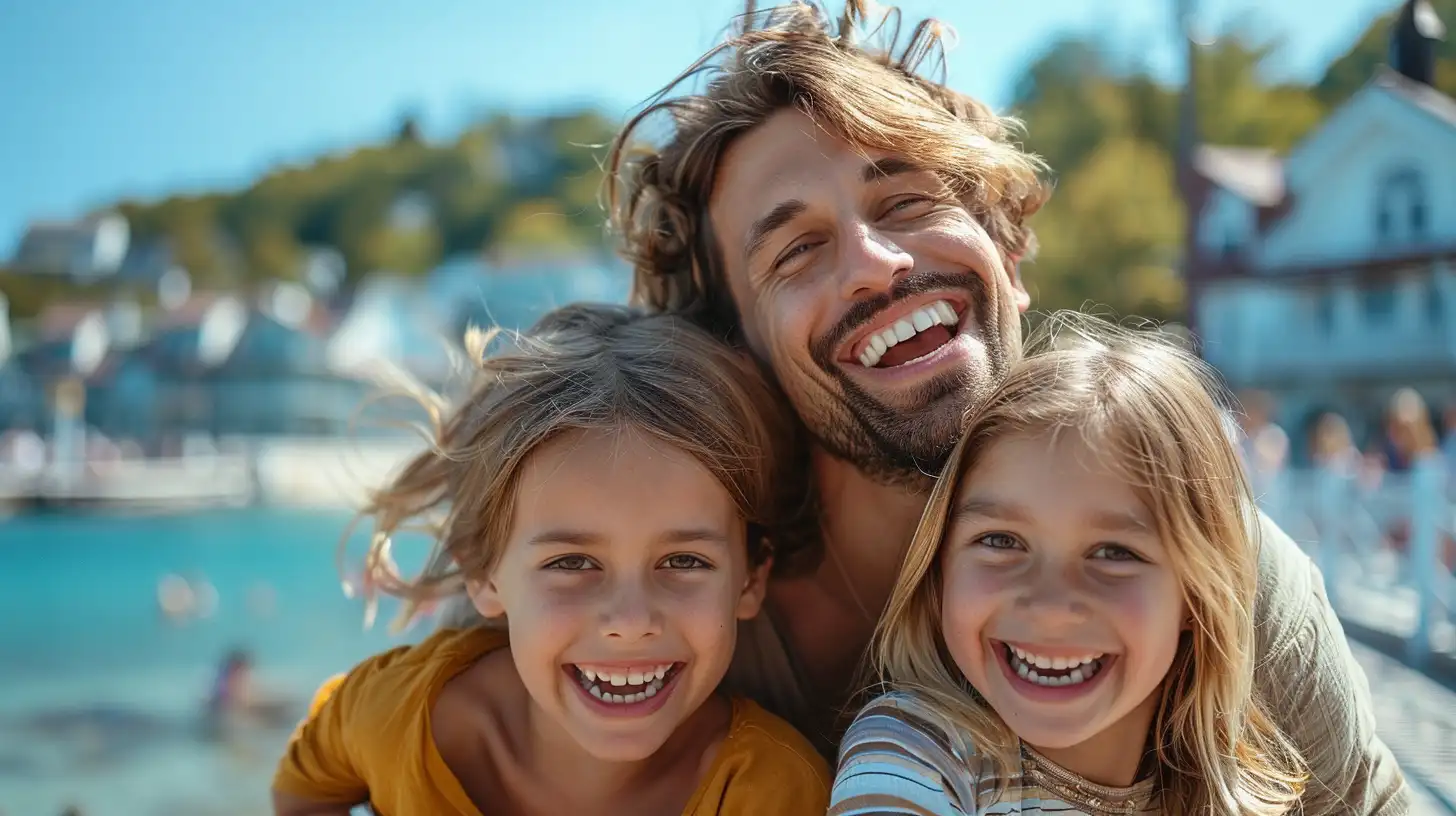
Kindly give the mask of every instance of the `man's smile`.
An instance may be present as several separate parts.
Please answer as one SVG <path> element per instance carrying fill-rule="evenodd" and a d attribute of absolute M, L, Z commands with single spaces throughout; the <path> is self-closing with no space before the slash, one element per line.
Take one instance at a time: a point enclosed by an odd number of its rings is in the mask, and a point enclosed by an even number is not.
<path fill-rule="evenodd" d="M 964 301 L 960 298 L 940 293 L 907 299 L 887 308 L 851 337 L 840 359 L 842 363 L 857 363 L 865 368 L 894 367 L 923 357 L 950 342 L 960 330 L 961 317 L 965 310 Z"/>

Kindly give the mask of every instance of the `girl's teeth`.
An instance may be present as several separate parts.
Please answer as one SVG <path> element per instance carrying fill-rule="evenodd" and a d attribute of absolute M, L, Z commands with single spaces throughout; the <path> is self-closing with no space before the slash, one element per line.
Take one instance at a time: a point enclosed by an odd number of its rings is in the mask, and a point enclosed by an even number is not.
<path fill-rule="evenodd" d="M 1093 678 L 1102 666 L 1099 662 L 1104 655 L 1089 655 L 1078 658 L 1049 658 L 1032 654 L 1016 647 L 1009 647 L 1014 657 L 1011 661 L 1012 667 L 1021 678 L 1042 686 L 1055 687 L 1079 684 Z M 1052 671 L 1068 671 L 1065 675 L 1052 675 Z"/>
<path fill-rule="evenodd" d="M 592 696 L 607 703 L 618 704 L 629 704 L 642 702 L 657 695 L 665 687 L 667 673 L 671 672 L 672 664 L 664 664 L 650 669 L 623 673 L 605 672 L 577 667 L 580 674 L 579 681 Z M 617 693 L 613 688 L 645 684 L 645 688 L 630 694 Z"/>

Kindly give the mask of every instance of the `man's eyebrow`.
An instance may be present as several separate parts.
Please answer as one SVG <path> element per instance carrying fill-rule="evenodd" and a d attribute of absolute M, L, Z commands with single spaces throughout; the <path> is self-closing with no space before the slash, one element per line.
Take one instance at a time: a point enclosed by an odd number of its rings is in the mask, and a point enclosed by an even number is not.
<path fill-rule="evenodd" d="M 862 180 L 866 183 L 872 183 L 892 176 L 922 171 L 924 168 L 908 160 L 894 157 L 888 157 L 866 163 L 862 171 Z"/>
<path fill-rule="evenodd" d="M 807 205 L 801 200 L 791 199 L 779 203 L 765 215 L 754 222 L 748 231 L 745 243 L 745 258 L 750 259 L 760 249 L 771 234 L 797 217 L 807 209 Z"/>

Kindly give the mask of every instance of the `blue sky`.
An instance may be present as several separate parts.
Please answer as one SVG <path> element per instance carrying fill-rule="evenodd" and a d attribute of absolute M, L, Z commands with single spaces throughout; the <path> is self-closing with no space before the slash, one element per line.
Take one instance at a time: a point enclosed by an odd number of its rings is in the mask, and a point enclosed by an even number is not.
<path fill-rule="evenodd" d="M 73 216 L 122 195 L 157 196 L 176 191 L 240 185 L 278 160 L 303 158 L 384 134 L 406 107 L 420 111 L 427 130 L 446 131 L 480 108 L 543 110 L 587 102 L 618 116 L 685 67 L 718 37 L 742 3 L 735 0 L 327 0 L 48 0 L 0 0 L 0 258 L 9 255 L 27 220 Z M 961 42 L 950 58 L 950 84 L 1001 106 L 1020 71 L 1060 32 L 1094 32 L 1170 80 L 1179 75 L 1171 41 L 1170 0 L 905 0 L 899 3 L 908 21 L 930 14 L 954 25 Z M 1311 78 L 1377 14 L 1398 4 L 1393 0 L 1202 0 L 1198 16 L 1208 31 L 1240 18 L 1287 42 L 1274 73 Z"/>

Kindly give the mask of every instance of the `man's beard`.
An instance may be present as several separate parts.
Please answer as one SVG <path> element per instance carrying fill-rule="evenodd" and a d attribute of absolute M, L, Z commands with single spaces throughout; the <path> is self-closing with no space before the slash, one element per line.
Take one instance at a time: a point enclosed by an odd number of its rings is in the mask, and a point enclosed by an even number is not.
<path fill-rule="evenodd" d="M 964 428 L 967 414 L 979 406 L 1005 374 L 1009 364 L 1009 343 L 983 278 L 973 273 L 961 274 L 928 273 L 901 278 L 888 293 L 856 303 L 838 324 L 812 345 L 811 354 L 816 363 L 841 385 L 842 403 L 825 410 L 823 406 L 798 406 L 809 431 L 829 454 L 848 462 L 875 481 L 885 484 L 921 487 L 937 476 Z M 934 291 L 965 291 L 986 351 L 986 366 L 946 372 L 918 387 L 904 409 L 880 402 L 850 377 L 833 356 L 843 339 L 897 301 Z"/>

